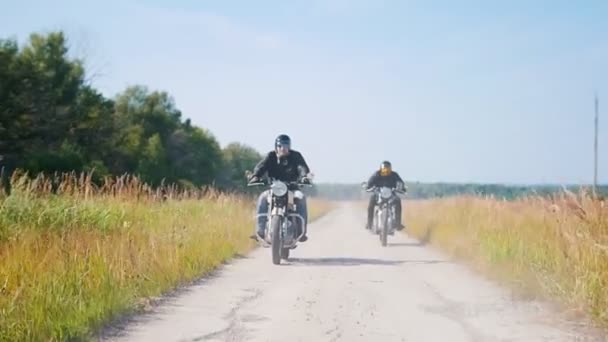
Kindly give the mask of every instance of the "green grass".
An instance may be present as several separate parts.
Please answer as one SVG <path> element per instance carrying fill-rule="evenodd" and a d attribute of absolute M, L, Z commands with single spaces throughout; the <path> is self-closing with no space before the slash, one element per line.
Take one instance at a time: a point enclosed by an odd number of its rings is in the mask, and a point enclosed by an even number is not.
<path fill-rule="evenodd" d="M 22 177 L 14 177 L 12 196 L 0 197 L 0 341 L 56 341 L 90 339 L 95 331 L 118 316 L 144 307 L 150 300 L 176 287 L 197 279 L 238 253 L 245 253 L 254 246 L 248 236 L 252 233 L 254 202 L 249 199 L 209 192 L 177 192 L 168 188 L 169 199 L 162 200 L 163 196 L 132 179 L 113 180 L 100 188 L 95 188 L 86 180 L 70 177 L 64 178 L 62 187 L 56 195 L 49 192 L 49 181 L 41 178 L 34 182 Z M 311 217 L 318 217 L 331 208 L 327 204 L 311 201 Z"/>

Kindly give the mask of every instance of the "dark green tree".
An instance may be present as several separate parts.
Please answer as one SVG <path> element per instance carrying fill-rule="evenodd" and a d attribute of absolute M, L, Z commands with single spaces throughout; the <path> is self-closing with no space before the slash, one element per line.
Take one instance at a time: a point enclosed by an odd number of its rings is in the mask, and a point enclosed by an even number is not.
<path fill-rule="evenodd" d="M 222 151 L 216 139 L 208 130 L 194 126 L 189 119 L 182 121 L 182 115 L 169 93 L 150 90 L 143 86 L 131 86 L 111 101 L 85 82 L 85 71 L 81 60 L 69 58 L 66 37 L 60 32 L 45 35 L 33 34 L 21 49 L 15 40 L 0 40 L 0 165 L 5 175 L 17 168 L 23 168 L 33 173 L 63 171 L 94 171 L 98 178 L 109 174 L 118 175 L 126 173 L 137 174 L 155 186 L 162 182 L 196 186 L 220 183 L 228 188 L 235 188 L 237 174 L 243 173 L 245 168 L 251 168 L 261 157 L 253 149 L 240 145 L 232 145 Z"/>
<path fill-rule="evenodd" d="M 246 145 L 234 142 L 228 145 L 223 149 L 223 167 L 218 181 L 221 186 L 226 189 L 244 191 L 246 188 L 246 184 L 245 173 L 247 170 L 251 171 L 262 158 L 262 155 L 253 148 Z"/>

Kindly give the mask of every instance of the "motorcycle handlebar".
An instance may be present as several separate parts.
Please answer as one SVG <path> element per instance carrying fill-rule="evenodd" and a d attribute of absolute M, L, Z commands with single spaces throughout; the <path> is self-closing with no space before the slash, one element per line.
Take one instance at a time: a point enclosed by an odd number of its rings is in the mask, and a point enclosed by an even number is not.
<path fill-rule="evenodd" d="M 406 192 L 405 190 L 401 190 L 396 188 L 391 188 L 391 190 L 399 194 L 405 194 Z M 375 187 L 371 187 L 373 188 L 366 189 L 366 192 L 374 192 L 379 190 L 381 188 Z"/>
<path fill-rule="evenodd" d="M 296 185 L 297 186 L 308 187 L 312 187 L 313 185 L 312 183 L 308 183 L 292 182 L 285 182 L 287 185 L 292 186 Z M 263 186 L 267 186 L 273 183 L 269 182 L 255 182 L 253 183 L 248 183 L 247 185 L 248 187 Z"/>

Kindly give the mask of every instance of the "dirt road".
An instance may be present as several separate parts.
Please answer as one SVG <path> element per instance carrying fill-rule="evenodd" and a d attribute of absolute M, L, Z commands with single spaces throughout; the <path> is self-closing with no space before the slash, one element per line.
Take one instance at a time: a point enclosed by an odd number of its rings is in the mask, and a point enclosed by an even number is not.
<path fill-rule="evenodd" d="M 310 240 L 292 251 L 292 261 L 280 266 L 271 265 L 270 250 L 261 248 L 225 267 L 212 276 L 170 298 L 153 313 L 135 318 L 116 335 L 108 336 L 104 340 L 120 341 L 405 341 L 600 341 L 599 337 L 592 338 L 587 328 L 563 319 L 545 304 L 514 299 L 511 293 L 460 265 L 451 262 L 439 253 L 400 234 L 389 238 L 389 247 L 381 247 L 377 238 L 362 229 L 363 213 L 346 204 L 310 226 Z"/>

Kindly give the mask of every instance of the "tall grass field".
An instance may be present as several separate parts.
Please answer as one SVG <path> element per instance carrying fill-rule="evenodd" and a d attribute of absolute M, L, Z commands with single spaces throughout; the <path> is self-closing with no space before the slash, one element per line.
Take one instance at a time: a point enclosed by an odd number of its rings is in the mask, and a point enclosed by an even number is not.
<path fill-rule="evenodd" d="M 553 299 L 558 299 L 577 312 L 591 314 L 601 326 L 608 328 L 608 207 L 604 201 L 584 192 L 576 194 L 565 192 L 551 198 L 531 197 L 510 202 L 490 198 L 468 197 L 405 202 L 405 219 L 409 232 L 421 239 L 427 240 L 454 256 L 468 261 L 492 276 L 511 283 L 528 293 L 541 294 Z"/>
<path fill-rule="evenodd" d="M 64 175 L 59 180 L 40 177 L 33 179 L 15 174 L 11 180 L 11 195 L 0 194 L 0 341 L 56 341 L 90 339 L 95 331 L 116 317 L 141 308 L 154 298 L 175 287 L 195 280 L 237 254 L 246 252 L 255 246 L 249 238 L 253 228 L 254 201 L 250 198 L 221 194 L 212 190 L 180 191 L 170 187 L 153 189 L 131 177 L 107 179 L 102 186 L 95 186 L 86 175 Z M 330 203 L 311 200 L 309 205 L 311 218 L 319 217 L 331 208 Z"/>

